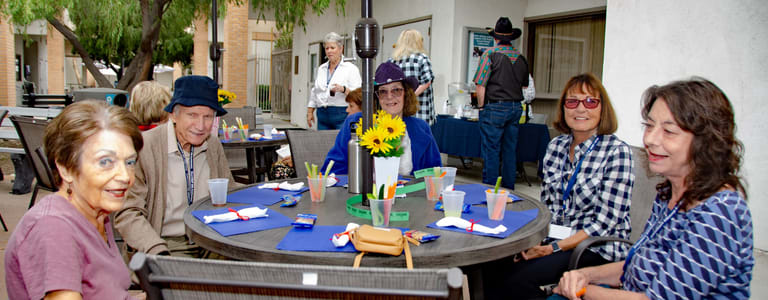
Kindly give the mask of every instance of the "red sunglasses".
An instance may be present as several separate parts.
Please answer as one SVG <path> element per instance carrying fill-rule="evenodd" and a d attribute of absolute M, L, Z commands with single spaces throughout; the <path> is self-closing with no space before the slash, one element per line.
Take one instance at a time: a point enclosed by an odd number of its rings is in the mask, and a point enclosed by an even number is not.
<path fill-rule="evenodd" d="M 574 109 L 578 107 L 579 103 L 583 104 L 585 108 L 590 109 L 595 109 L 600 103 L 600 99 L 597 98 L 587 97 L 586 98 L 582 100 L 574 98 L 568 98 L 564 100 L 564 106 L 569 109 Z"/>

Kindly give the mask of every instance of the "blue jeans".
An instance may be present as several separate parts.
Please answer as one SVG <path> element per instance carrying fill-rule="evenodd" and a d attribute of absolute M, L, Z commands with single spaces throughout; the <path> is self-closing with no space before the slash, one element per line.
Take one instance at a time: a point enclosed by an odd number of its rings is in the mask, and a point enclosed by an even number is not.
<path fill-rule="evenodd" d="M 484 161 L 483 166 L 483 183 L 494 185 L 501 170 L 502 182 L 502 186 L 513 190 L 516 178 L 516 151 L 519 131 L 518 124 L 522 112 L 522 108 L 520 102 L 499 102 L 485 105 L 483 110 L 479 114 L 479 119 L 481 134 L 481 154 Z"/>
<path fill-rule="evenodd" d="M 342 126 L 347 116 L 346 107 L 332 106 L 326 107 L 319 107 L 316 109 L 317 113 L 317 126 L 318 130 L 326 130 L 341 129 Z"/>

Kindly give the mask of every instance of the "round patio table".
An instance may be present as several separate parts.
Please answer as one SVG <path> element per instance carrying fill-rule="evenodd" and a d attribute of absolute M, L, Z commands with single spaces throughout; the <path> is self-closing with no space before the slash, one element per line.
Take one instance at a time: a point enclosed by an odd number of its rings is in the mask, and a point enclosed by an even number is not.
<path fill-rule="evenodd" d="M 274 149 L 275 150 L 284 144 L 289 144 L 285 135 L 273 135 L 273 139 L 267 140 L 256 140 L 248 138 L 247 140 L 233 139 L 228 140 L 222 139 L 220 141 L 224 149 L 244 149 L 246 152 L 246 172 L 248 179 L 246 183 L 250 184 L 264 180 L 265 176 L 263 175 L 269 171 L 269 168 L 275 161 Z M 260 166 L 261 172 L 257 169 L 257 165 Z"/>
<path fill-rule="evenodd" d="M 415 268 L 437 268 L 470 266 L 503 258 L 539 244 L 547 235 L 551 214 L 540 201 L 516 194 L 524 200 L 508 204 L 507 209 L 517 211 L 538 208 L 538 214 L 535 219 L 504 239 L 435 229 L 425 226 L 442 218 L 444 212 L 434 210 L 434 203 L 426 200 L 424 190 L 407 193 L 407 198 L 397 198 L 392 211 L 410 211 L 410 220 L 400 222 L 390 221 L 390 227 L 405 227 L 440 235 L 439 239 L 416 246 L 410 245 Z M 340 265 L 351 266 L 357 253 L 288 251 L 275 249 L 292 226 L 224 237 L 193 216 L 191 211 L 215 209 L 208 198 L 194 203 L 186 209 L 184 216 L 187 232 L 192 241 L 204 248 L 228 257 L 241 260 L 285 263 L 306 264 Z M 268 207 L 292 219 L 299 213 L 309 213 L 318 215 L 316 225 L 345 225 L 350 222 L 361 224 L 371 224 L 370 220 L 358 218 L 348 214 L 345 208 L 347 199 L 355 195 L 348 193 L 345 187 L 328 187 L 325 202 L 312 203 L 307 191 L 296 207 L 281 207 L 277 204 Z M 396 257 L 386 255 L 368 254 L 363 258 L 361 266 L 372 267 L 405 267 L 404 256 Z M 227 203 L 228 207 L 245 205 L 241 203 Z M 472 209 L 486 209 L 483 204 Z M 288 181 L 297 182 L 298 178 Z"/>

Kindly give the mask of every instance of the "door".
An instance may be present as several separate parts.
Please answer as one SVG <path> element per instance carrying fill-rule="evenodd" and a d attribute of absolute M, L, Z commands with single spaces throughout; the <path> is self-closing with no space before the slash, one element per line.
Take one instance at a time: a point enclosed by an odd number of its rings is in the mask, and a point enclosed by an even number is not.
<path fill-rule="evenodd" d="M 391 56 L 398 38 L 401 32 L 408 29 L 414 29 L 419 31 L 422 35 L 424 39 L 424 47 L 427 55 L 429 56 L 430 52 L 431 22 L 431 16 L 420 20 L 410 21 L 405 23 L 392 25 L 384 25 L 382 32 L 382 41 L 379 53 L 377 57 L 377 65 L 388 60 Z"/>

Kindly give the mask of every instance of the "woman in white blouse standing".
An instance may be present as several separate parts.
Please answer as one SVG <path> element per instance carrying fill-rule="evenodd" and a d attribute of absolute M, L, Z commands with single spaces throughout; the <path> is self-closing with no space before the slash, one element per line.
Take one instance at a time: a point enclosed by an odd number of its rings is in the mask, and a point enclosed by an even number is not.
<path fill-rule="evenodd" d="M 349 62 L 344 62 L 343 51 L 343 38 L 335 32 L 331 32 L 325 36 L 323 42 L 325 51 L 328 61 L 318 67 L 315 83 L 311 91 L 307 112 L 307 123 L 308 127 L 312 127 L 315 120 L 314 112 L 317 111 L 317 130 L 323 130 L 339 129 L 347 116 L 345 99 L 347 94 L 353 90 L 361 87 L 361 78 L 359 70 L 355 65 Z"/>

